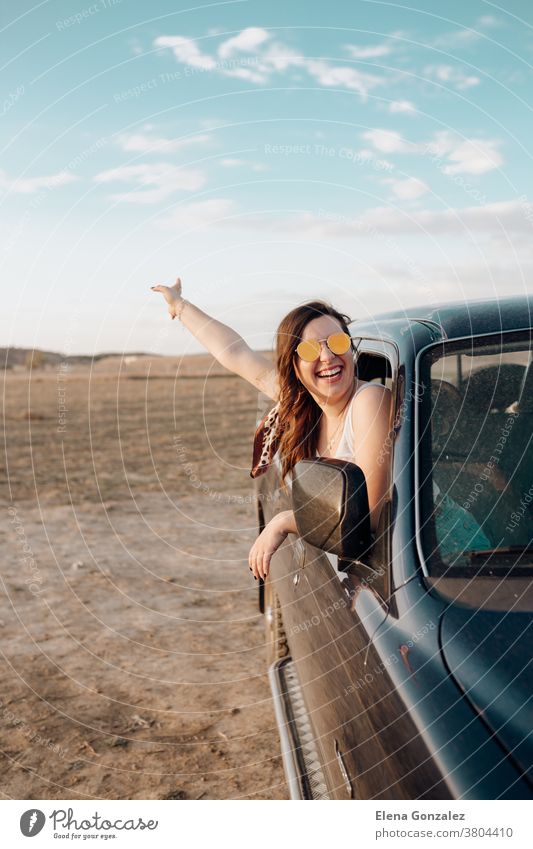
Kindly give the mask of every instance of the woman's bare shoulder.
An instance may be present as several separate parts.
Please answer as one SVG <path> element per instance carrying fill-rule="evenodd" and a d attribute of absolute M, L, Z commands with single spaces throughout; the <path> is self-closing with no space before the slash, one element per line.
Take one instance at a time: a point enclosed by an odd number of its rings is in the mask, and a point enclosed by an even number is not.
<path fill-rule="evenodd" d="M 358 385 L 354 394 L 354 398 L 360 394 L 362 390 L 368 387 L 376 387 L 380 391 L 384 390 L 385 394 L 391 395 L 391 390 L 384 385 L 380 383 L 373 381 L 358 381 Z"/>
<path fill-rule="evenodd" d="M 382 384 L 372 381 L 360 381 L 352 399 L 351 419 L 354 424 L 356 416 L 360 415 L 361 410 L 368 408 L 374 410 L 377 404 L 379 410 L 383 410 L 388 414 L 392 397 L 392 391 Z M 376 391 L 361 391 L 371 387 Z"/>
<path fill-rule="evenodd" d="M 368 381 L 359 386 L 352 400 L 350 422 L 351 433 L 354 444 L 359 446 L 354 450 L 361 450 L 361 440 L 368 447 L 368 440 L 383 440 L 391 425 L 392 391 L 380 383 Z M 362 464 L 363 453 L 360 458 Z"/>

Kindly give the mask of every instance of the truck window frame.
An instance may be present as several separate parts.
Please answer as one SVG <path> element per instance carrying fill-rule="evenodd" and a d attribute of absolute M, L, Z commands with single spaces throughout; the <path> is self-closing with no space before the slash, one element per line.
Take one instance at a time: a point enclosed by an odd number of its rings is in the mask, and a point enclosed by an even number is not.
<path fill-rule="evenodd" d="M 433 496 L 431 491 L 432 477 L 432 462 L 426 458 L 431 445 L 430 429 L 428 425 L 427 411 L 431 404 L 431 396 L 424 398 L 424 393 L 419 391 L 424 379 L 431 377 L 422 364 L 427 354 L 433 349 L 449 349 L 449 356 L 464 343 L 486 340 L 488 346 L 491 340 L 499 340 L 504 345 L 506 337 L 528 333 L 533 337 L 533 327 L 521 327 L 495 330 L 444 339 L 430 343 L 418 351 L 415 360 L 415 377 L 416 389 L 414 423 L 414 444 L 413 448 L 414 466 L 414 475 L 415 541 L 420 566 L 423 576 L 430 581 L 436 576 L 430 572 L 428 558 L 425 553 L 424 536 L 428 532 L 423 529 L 422 518 L 426 519 L 423 504 L 424 497 L 430 497 L 433 504 Z M 423 433 L 421 433 L 422 426 L 426 426 Z M 424 472 L 427 476 L 422 480 Z M 432 536 L 436 536 L 432 528 Z"/>
<path fill-rule="evenodd" d="M 367 336 L 357 337 L 354 333 L 353 337 L 357 345 L 357 357 L 367 357 L 363 370 L 359 375 L 363 381 L 367 379 L 366 375 L 375 371 L 374 367 L 380 359 L 385 365 L 384 374 L 374 376 L 390 389 L 392 399 L 389 423 L 389 432 L 391 436 L 390 452 L 388 457 L 389 471 L 389 488 L 382 509 L 382 514 L 378 527 L 382 534 L 374 542 L 372 557 L 374 561 L 380 560 L 384 570 L 383 576 L 373 582 L 374 588 L 385 601 L 389 597 L 392 584 L 392 558 L 391 554 L 392 512 L 392 504 L 394 485 L 393 477 L 395 441 L 393 428 L 396 418 L 398 379 L 400 356 L 398 346 L 393 340 L 380 337 Z M 350 561 L 343 561 L 343 568 L 334 567 L 339 578 L 346 574 Z"/>

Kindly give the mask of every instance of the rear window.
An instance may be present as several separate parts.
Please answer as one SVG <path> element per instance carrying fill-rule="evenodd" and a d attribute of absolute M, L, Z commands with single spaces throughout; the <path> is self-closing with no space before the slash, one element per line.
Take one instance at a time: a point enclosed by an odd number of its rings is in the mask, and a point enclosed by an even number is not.
<path fill-rule="evenodd" d="M 419 366 L 420 403 L 418 410 L 418 499 L 419 529 L 424 558 L 430 577 L 471 578 L 479 576 L 502 579 L 512 577 L 527 579 L 533 577 L 533 373 L 531 350 L 532 331 L 494 335 L 436 345 L 421 355 Z"/>

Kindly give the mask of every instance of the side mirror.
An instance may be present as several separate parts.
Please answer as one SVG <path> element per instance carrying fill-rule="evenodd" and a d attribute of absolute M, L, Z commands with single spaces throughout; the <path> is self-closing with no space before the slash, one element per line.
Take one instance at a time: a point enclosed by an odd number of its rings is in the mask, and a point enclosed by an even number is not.
<path fill-rule="evenodd" d="M 296 463 L 293 469 L 292 492 L 293 509 L 298 532 L 306 541 L 315 547 L 336 555 L 341 559 L 359 559 L 372 546 L 368 498 L 365 475 L 355 463 L 332 458 L 327 460 L 304 459 Z"/>

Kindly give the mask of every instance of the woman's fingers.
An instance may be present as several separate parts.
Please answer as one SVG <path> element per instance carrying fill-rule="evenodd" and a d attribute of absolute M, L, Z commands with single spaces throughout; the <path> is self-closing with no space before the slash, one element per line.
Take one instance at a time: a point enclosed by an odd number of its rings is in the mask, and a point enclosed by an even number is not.
<path fill-rule="evenodd" d="M 265 580 L 267 576 L 269 571 L 270 564 L 270 560 L 271 556 L 269 552 L 265 552 L 262 559 L 262 573 L 261 577 Z"/>
<path fill-rule="evenodd" d="M 248 560 L 249 562 L 249 566 L 255 578 L 259 577 L 258 576 L 257 563 L 257 557 L 255 548 L 255 544 L 250 551 Z"/>
<path fill-rule="evenodd" d="M 273 551 L 255 543 L 250 550 L 248 559 L 249 567 L 256 578 L 266 579 L 270 570 L 270 563 Z"/>
<path fill-rule="evenodd" d="M 167 288 L 170 297 L 173 299 L 181 297 L 182 287 L 181 281 L 179 277 L 178 277 L 175 283 L 171 286 Z"/>
<path fill-rule="evenodd" d="M 159 292 L 163 294 L 165 298 L 169 303 L 175 299 L 175 292 L 173 292 L 171 288 L 162 284 L 158 284 L 150 287 L 152 291 Z"/>
<path fill-rule="evenodd" d="M 172 320 L 176 317 L 176 305 L 181 295 L 181 279 L 178 277 L 175 284 L 171 287 L 161 284 L 155 284 L 150 287 L 151 290 L 157 292 L 162 293 L 168 305 L 168 311 Z"/>
<path fill-rule="evenodd" d="M 254 566 L 253 570 L 255 575 L 260 578 L 265 579 L 268 574 L 270 562 L 271 555 L 268 551 L 264 551 L 260 550 L 262 551 L 257 552 L 254 558 Z"/>
<path fill-rule="evenodd" d="M 153 290 L 156 291 L 172 290 L 180 292 L 182 287 L 181 279 L 178 277 L 175 284 L 173 286 L 169 287 L 163 284 L 155 284 L 149 287 Z"/>
<path fill-rule="evenodd" d="M 158 284 L 150 287 L 152 291 L 158 292 L 162 293 L 167 301 L 170 302 L 172 296 L 168 287 L 162 284 Z"/>

